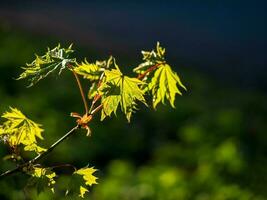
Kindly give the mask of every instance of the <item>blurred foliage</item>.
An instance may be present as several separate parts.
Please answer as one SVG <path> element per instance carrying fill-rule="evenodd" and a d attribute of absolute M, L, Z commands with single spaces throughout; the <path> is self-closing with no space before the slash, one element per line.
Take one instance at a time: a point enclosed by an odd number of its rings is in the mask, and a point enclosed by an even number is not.
<path fill-rule="evenodd" d="M 66 141 L 42 162 L 48 166 L 62 163 L 66 161 L 79 167 L 83 167 L 88 164 L 100 170 L 96 172 L 99 184 L 85 194 L 85 199 L 100 200 L 169 200 L 186 199 L 209 200 L 228 200 L 267 199 L 266 189 L 267 181 L 267 150 L 266 119 L 267 114 L 266 95 L 256 91 L 242 91 L 236 88 L 228 88 L 199 73 L 186 70 L 184 66 L 181 74 L 188 89 L 187 94 L 176 100 L 176 110 L 163 106 L 159 106 L 156 112 L 144 109 L 134 115 L 131 124 L 128 124 L 122 115 L 102 122 L 93 121 L 91 127 L 93 136 L 89 139 L 85 137 L 83 132 Z M 1 73 L 0 86 L 0 110 L 2 114 L 10 106 L 18 107 L 30 118 L 43 124 L 46 131 L 42 134 L 48 141 L 41 146 L 47 147 L 76 123 L 68 116 L 71 111 L 81 111 L 83 107 L 79 94 L 72 76 L 66 73 L 57 80 L 53 77 L 41 82 L 38 86 L 26 88 L 27 83 L 13 80 L 21 73 L 19 66 L 33 59 L 33 54 L 46 49 L 47 46 L 53 46 L 59 42 L 64 43 L 57 38 L 48 38 L 12 30 L 2 26 L 0 30 L 0 69 Z M 72 196 L 73 191 L 69 190 L 69 195 L 65 198 L 65 189 L 71 186 L 75 187 L 78 180 L 70 179 L 65 175 L 73 172 L 73 168 L 61 167 L 54 170 L 64 175 L 57 182 L 55 186 L 55 197 L 48 188 L 38 194 L 37 187 L 28 181 L 28 175 L 20 174 L 8 177 L 0 181 L 0 200 L 36 199 L 40 200 L 53 199 L 78 199 L 77 195 Z M 0 172 L 15 167 L 8 161 L 0 160 Z M 90 49 L 82 48 L 82 55 L 87 56 L 94 55 L 90 60 L 96 59 L 94 53 Z M 4 156 L 9 151 L 0 143 L 0 157 Z M 33 157 L 30 153 L 24 156 Z"/>

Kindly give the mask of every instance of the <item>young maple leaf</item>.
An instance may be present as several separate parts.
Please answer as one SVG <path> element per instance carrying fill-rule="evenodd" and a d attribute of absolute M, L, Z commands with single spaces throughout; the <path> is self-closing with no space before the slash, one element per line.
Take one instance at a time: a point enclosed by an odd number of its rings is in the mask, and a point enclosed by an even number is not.
<path fill-rule="evenodd" d="M 85 181 L 85 185 L 90 186 L 94 185 L 92 184 L 97 184 L 96 179 L 97 181 L 97 177 L 96 177 L 92 174 L 98 170 L 93 168 L 95 167 L 89 167 L 91 168 L 86 167 L 84 168 L 82 168 L 74 172 L 74 174 L 76 174 L 81 175 L 84 181 Z M 88 190 L 88 189 L 82 186 L 80 186 L 80 192 L 79 196 L 83 198 L 84 198 L 84 194 L 89 191 Z"/>
<path fill-rule="evenodd" d="M 143 87 L 144 92 L 151 92 L 153 101 L 153 106 L 155 109 L 159 102 L 165 103 L 165 99 L 169 100 L 172 107 L 176 107 L 174 105 L 176 94 L 182 95 L 182 93 L 178 87 L 182 87 L 186 91 L 186 87 L 182 83 L 178 75 L 174 72 L 172 70 L 170 66 L 165 59 L 165 48 L 161 47 L 159 42 L 157 42 L 156 50 L 148 51 L 142 51 L 143 57 L 143 61 L 138 67 L 133 70 L 134 72 L 138 73 L 140 78 L 148 83 L 147 87 Z"/>
<path fill-rule="evenodd" d="M 136 102 L 137 100 L 147 105 L 144 97 L 144 93 L 139 86 L 145 84 L 145 83 L 136 78 L 131 78 L 122 74 L 118 66 L 114 62 L 116 69 L 106 70 L 104 71 L 105 77 L 104 81 L 99 89 L 102 98 L 103 110 L 102 108 L 101 120 L 103 120 L 106 116 L 110 116 L 114 111 L 115 115 L 119 104 L 123 113 L 125 113 L 127 120 L 130 121 L 132 113 L 136 108 L 137 103 Z"/>
<path fill-rule="evenodd" d="M 42 135 L 41 134 L 43 131 L 40 124 L 38 124 L 27 118 L 22 112 L 15 108 L 10 107 L 10 111 L 9 112 L 5 112 L 2 116 L 2 118 L 6 119 L 6 120 L 1 127 L 0 135 L 0 139 L 2 139 L 6 141 L 10 146 L 15 147 L 20 144 L 24 144 L 24 150 L 29 151 L 35 151 L 36 153 L 40 153 L 47 150 L 37 145 L 37 138 L 42 139 L 43 139 Z"/>
<path fill-rule="evenodd" d="M 74 69 L 75 72 L 80 75 L 84 77 L 82 78 L 89 79 L 90 81 L 94 81 L 99 79 L 106 66 L 106 61 L 97 61 L 94 63 L 89 63 L 85 58 L 85 61 L 80 64 L 76 67 Z"/>
<path fill-rule="evenodd" d="M 84 198 L 85 193 L 90 191 L 87 190 L 89 189 L 84 188 L 86 187 L 80 186 L 80 192 L 79 197 Z"/>
<path fill-rule="evenodd" d="M 45 181 L 45 183 L 51 190 L 54 194 L 54 186 L 56 182 L 55 180 L 56 174 L 56 173 L 52 171 L 52 170 L 48 168 L 36 167 L 34 166 L 30 171 L 26 171 L 27 173 L 38 180 L 43 181 Z"/>
<path fill-rule="evenodd" d="M 163 64 L 165 65 L 162 65 L 155 71 L 151 81 L 148 85 L 148 90 L 150 90 L 152 94 L 153 102 L 153 106 L 155 109 L 159 102 L 165 103 L 165 98 L 168 100 L 173 108 L 175 107 L 174 103 L 176 94 L 183 95 L 177 86 L 177 85 L 181 87 L 186 90 L 186 88 L 182 83 L 179 77 L 176 73 L 172 71 L 171 67 L 167 64 Z"/>
<path fill-rule="evenodd" d="M 46 77 L 51 73 L 57 70 L 58 70 L 58 74 L 60 75 L 62 71 L 66 68 L 68 64 L 72 63 L 76 63 L 76 59 L 70 58 L 70 54 L 73 53 L 72 46 L 71 44 L 68 48 L 61 48 L 59 44 L 58 46 L 50 50 L 49 47 L 45 55 L 41 56 L 36 55 L 36 59 L 31 63 L 30 64 L 26 64 L 26 67 L 22 67 L 22 69 L 26 70 L 17 78 L 17 80 L 27 78 L 30 83 L 28 87 L 32 86 L 42 79 Z"/>
<path fill-rule="evenodd" d="M 157 42 L 156 49 L 155 51 L 154 49 L 151 51 L 141 51 L 141 52 L 143 56 L 143 60 L 144 62 L 142 63 L 137 67 L 133 69 L 134 72 L 140 74 L 144 73 L 148 68 L 154 65 L 162 63 L 165 63 L 165 48 L 163 48 L 161 47 L 159 42 Z"/>

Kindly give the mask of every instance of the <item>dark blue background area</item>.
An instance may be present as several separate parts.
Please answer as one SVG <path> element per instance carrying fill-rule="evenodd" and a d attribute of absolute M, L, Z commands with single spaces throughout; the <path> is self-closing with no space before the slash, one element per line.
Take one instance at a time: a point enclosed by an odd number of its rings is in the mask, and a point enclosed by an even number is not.
<path fill-rule="evenodd" d="M 122 73 L 132 77 L 137 76 L 131 70 L 143 61 L 139 50 L 151 50 L 159 40 L 166 49 L 166 59 L 188 90 L 182 90 L 183 96 L 176 95 L 175 105 L 176 109 L 171 109 L 167 101 L 155 110 L 138 102 L 136 110 L 129 124 L 119 108 L 116 116 L 100 121 L 101 112 L 96 115 L 89 125 L 92 131 L 92 138 L 85 137 L 86 131 L 82 129 L 60 145 L 39 164 L 49 167 L 68 163 L 77 167 L 96 166 L 99 185 L 89 189 L 88 197 L 93 200 L 142 199 L 150 200 L 167 199 L 249 199 L 258 200 L 267 199 L 267 136 L 266 132 L 267 128 L 266 31 L 266 3 L 262 1 L 219 0 L 201 1 L 74 1 L 38 0 L 30 1 L 24 0 L 16 1 L 11 0 L 4 2 L 0 0 L 0 114 L 8 110 L 8 106 L 16 107 L 32 120 L 43 125 L 45 140 L 40 141 L 40 146 L 47 148 L 63 135 L 78 122 L 68 115 L 72 112 L 83 114 L 83 104 L 74 77 L 66 69 L 59 77 L 57 71 L 51 74 L 34 87 L 26 88 L 29 82 L 25 80 L 14 81 L 24 70 L 20 68 L 35 59 L 34 53 L 42 56 L 48 47 L 54 48 L 60 42 L 64 48 L 72 42 L 75 51 L 73 55 L 80 62 L 86 57 L 89 62 L 107 59 L 110 54 L 114 55 Z M 35 199 L 37 184 L 29 182 L 27 175 L 19 174 L 0 180 L 0 200 Z M 42 193 L 42 199 L 66 199 L 64 188 L 71 192 L 72 188 L 66 186 L 69 181 L 78 188 L 79 184 L 69 176 L 73 171 L 71 167 L 54 169 L 59 176 L 54 195 L 49 191 Z M 0 173 L 13 168 L 15 164 L 3 159 L 9 152 L 6 144 L 0 141 Z M 87 97 L 91 82 L 81 78 L 81 83 Z M 148 106 L 152 104 L 151 94 L 145 95 Z M 26 160 L 30 160 L 34 155 L 23 154 Z M 32 185 L 28 189 L 30 196 L 25 196 L 27 185 Z"/>
<path fill-rule="evenodd" d="M 85 1 L 78 0 L 74 1 L 10 1 L 0 4 L 0 20 L 12 27 L 18 27 L 39 34 L 56 36 L 67 41 L 97 49 L 100 54 L 108 55 L 112 53 L 117 57 L 127 56 L 133 59 L 140 59 L 139 49 L 151 49 L 156 41 L 160 41 L 167 49 L 168 57 L 175 66 L 180 66 L 206 73 L 226 84 L 252 89 L 266 90 L 267 83 L 266 78 L 266 5 L 265 1 L 157 1 Z"/>

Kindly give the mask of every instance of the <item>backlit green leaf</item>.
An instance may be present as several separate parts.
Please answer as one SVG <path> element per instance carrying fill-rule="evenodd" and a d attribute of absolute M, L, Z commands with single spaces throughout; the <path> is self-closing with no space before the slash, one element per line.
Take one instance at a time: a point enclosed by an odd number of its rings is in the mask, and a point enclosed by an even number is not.
<path fill-rule="evenodd" d="M 165 48 L 163 48 L 161 47 L 159 42 L 157 42 L 156 49 L 157 50 L 147 51 L 141 51 L 141 52 L 143 56 L 143 60 L 144 62 L 139 65 L 139 66 L 133 69 L 133 71 L 139 74 L 141 74 L 145 72 L 148 68 L 154 65 L 162 63 L 165 63 L 165 57 L 164 59 L 165 52 Z"/>
<path fill-rule="evenodd" d="M 172 107 L 176 107 L 174 105 L 176 94 L 182 95 L 181 90 L 180 92 L 179 86 L 186 90 L 185 86 L 182 83 L 178 75 L 174 72 L 172 70 L 169 64 L 165 60 L 165 48 L 161 47 L 158 41 L 156 50 L 148 51 L 142 51 L 143 57 L 143 62 L 133 71 L 139 74 L 139 78 L 148 83 L 147 87 L 141 87 L 146 92 L 151 92 L 153 100 L 153 106 L 155 109 L 159 102 L 165 103 L 165 98 L 169 101 Z"/>
<path fill-rule="evenodd" d="M 106 66 L 106 61 L 97 61 L 94 63 L 90 63 L 86 60 L 80 64 L 76 67 L 75 66 L 74 70 L 77 74 L 81 75 L 86 79 L 88 79 L 92 81 L 98 80 L 103 72 Z"/>
<path fill-rule="evenodd" d="M 115 115 L 119 104 L 123 113 L 125 113 L 127 120 L 130 121 L 131 116 L 132 112 L 136 109 L 136 100 L 140 101 L 145 104 L 146 104 L 144 97 L 144 93 L 139 86 L 145 83 L 135 78 L 131 78 L 122 74 L 118 66 L 114 61 L 116 69 L 109 70 L 105 70 L 105 77 L 104 81 L 102 85 L 99 89 L 102 96 L 102 101 L 103 107 L 102 111 L 101 120 L 103 120 L 106 116 L 110 116 L 114 111 Z"/>
<path fill-rule="evenodd" d="M 84 168 L 82 168 L 76 171 L 75 170 L 75 174 L 82 175 L 86 185 L 91 186 L 94 184 L 97 184 L 96 179 L 98 178 L 96 177 L 92 174 L 98 170 L 93 168 L 95 167 L 89 167 L 91 168 L 86 167 Z"/>
<path fill-rule="evenodd" d="M 6 119 L 6 120 L 3 124 L 0 129 L 0 139 L 3 140 L 9 144 L 10 146 L 15 147 L 19 145 L 19 144 L 23 144 L 24 146 L 24 150 L 29 151 L 35 151 L 36 153 L 40 153 L 47 150 L 37 145 L 37 138 L 42 139 L 43 139 L 42 135 L 41 134 L 43 131 L 40 124 L 38 124 L 27 118 L 22 112 L 15 108 L 10 108 L 10 112 L 5 112 L 2 116 L 2 118 Z"/>
<path fill-rule="evenodd" d="M 85 181 L 85 185 L 88 186 L 92 186 L 93 184 L 97 184 L 96 179 L 97 181 L 97 177 L 92 174 L 98 170 L 93 168 L 95 167 L 84 167 L 86 168 L 82 168 L 74 172 L 74 174 L 81 175 L 84 181 Z M 80 192 L 79 196 L 83 198 L 84 198 L 84 194 L 89 191 L 88 190 L 88 189 L 83 186 L 80 186 Z"/>
<path fill-rule="evenodd" d="M 59 76 L 60 75 L 62 71 L 66 68 L 68 64 L 75 64 L 76 60 L 72 58 L 70 58 L 70 54 L 74 51 L 70 48 L 73 48 L 71 44 L 67 49 L 63 48 L 61 48 L 59 44 L 58 46 L 51 50 L 48 47 L 47 53 L 46 51 L 45 55 L 41 56 L 36 55 L 36 59 L 31 63 L 30 64 L 26 64 L 26 67 L 22 67 L 23 70 L 24 68 L 24 72 L 19 76 L 17 80 L 27 78 L 30 83 L 29 86 L 30 87 L 32 86 L 42 79 L 46 77 L 51 73 L 55 71 L 58 71 Z"/>
<path fill-rule="evenodd" d="M 52 169 L 46 168 L 38 167 L 34 167 L 29 171 L 25 171 L 33 177 L 38 179 L 38 181 L 45 182 L 47 185 L 51 190 L 54 194 L 54 186 L 56 182 L 55 181 L 56 173 L 51 170 Z"/>
<path fill-rule="evenodd" d="M 176 73 L 172 71 L 171 67 L 167 64 L 163 64 L 165 65 L 162 65 L 155 71 L 151 81 L 148 85 L 148 90 L 151 91 L 153 99 L 153 107 L 156 108 L 157 104 L 160 102 L 165 103 L 165 99 L 167 99 L 170 103 L 172 107 L 175 107 L 174 104 L 176 94 L 182 95 L 182 94 L 178 87 L 179 86 L 186 90 L 185 86 L 182 83 L 179 77 Z"/>
<path fill-rule="evenodd" d="M 86 187 L 80 186 L 80 192 L 79 197 L 84 198 L 85 193 L 90 191 L 87 190 L 89 189 L 84 188 Z"/>

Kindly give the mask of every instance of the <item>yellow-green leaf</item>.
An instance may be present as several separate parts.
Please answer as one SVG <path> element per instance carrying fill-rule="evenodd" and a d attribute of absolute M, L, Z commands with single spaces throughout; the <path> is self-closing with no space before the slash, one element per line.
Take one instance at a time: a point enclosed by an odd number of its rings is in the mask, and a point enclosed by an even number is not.
<path fill-rule="evenodd" d="M 141 52 L 143 56 L 143 60 L 144 62 L 142 63 L 137 67 L 133 69 L 133 71 L 139 74 L 141 74 L 145 72 L 148 68 L 154 65 L 161 63 L 165 63 L 165 57 L 164 59 L 165 53 L 165 48 L 161 47 L 159 42 L 157 42 L 156 49 L 155 51 L 154 49 L 151 51 L 141 51 Z"/>
<path fill-rule="evenodd" d="M 22 144 L 25 146 L 25 150 L 30 151 L 34 151 L 38 153 L 40 153 L 47 150 L 37 145 L 37 138 L 42 139 L 43 139 L 42 134 L 43 130 L 41 127 L 41 125 L 34 122 L 26 117 L 22 112 L 15 108 L 10 108 L 10 112 L 5 112 L 2 116 L 2 118 L 6 119 L 6 120 L 3 124 L 0 129 L 0 139 L 1 139 L 8 143 L 9 145 L 14 147 L 20 144 Z"/>
<path fill-rule="evenodd" d="M 41 147 L 34 143 L 33 143 L 29 145 L 26 145 L 24 148 L 25 151 L 33 151 L 39 154 L 40 154 L 46 151 L 47 149 Z"/>
<path fill-rule="evenodd" d="M 95 167 L 89 167 L 91 168 L 86 167 L 84 168 L 82 168 L 74 172 L 74 173 L 82 176 L 85 182 L 85 185 L 92 186 L 93 184 L 97 184 L 96 179 L 97 181 L 97 177 L 96 177 L 92 174 L 98 170 L 93 168 Z"/>
<path fill-rule="evenodd" d="M 155 109 L 159 102 L 165 103 L 165 98 L 169 101 L 172 107 L 176 107 L 174 105 L 176 94 L 182 95 L 181 90 L 180 92 L 179 86 L 186 90 L 185 86 L 182 83 L 178 75 L 174 72 L 172 70 L 169 64 L 165 60 L 165 48 L 161 47 L 159 42 L 157 42 L 156 49 L 151 51 L 142 51 L 143 57 L 143 61 L 138 67 L 134 69 L 134 72 L 138 73 L 140 78 L 141 76 L 143 81 L 147 81 L 148 85 L 147 87 L 142 87 L 144 92 L 151 91 L 153 99 L 153 106 Z"/>
<path fill-rule="evenodd" d="M 105 77 L 104 81 L 99 89 L 100 93 L 102 96 L 102 101 L 103 107 L 101 117 L 102 121 L 106 116 L 110 116 L 114 111 L 115 115 L 119 104 L 120 104 L 121 109 L 125 114 L 128 121 L 130 121 L 131 114 L 136 108 L 137 100 L 145 104 L 146 104 L 144 97 L 144 92 L 139 87 L 145 83 L 135 78 L 131 78 L 122 74 L 115 62 L 114 61 L 116 69 L 109 70 L 105 70 Z"/>
<path fill-rule="evenodd" d="M 64 70 L 68 65 L 69 64 L 75 64 L 76 62 L 75 58 L 70 58 L 70 54 L 73 52 L 71 44 L 68 48 L 61 48 L 59 44 L 58 46 L 50 50 L 49 47 L 45 55 L 41 56 L 36 55 L 36 59 L 29 64 L 26 64 L 26 67 L 21 67 L 24 71 L 18 78 L 17 80 L 27 78 L 30 83 L 29 86 L 30 87 L 32 86 L 42 79 L 46 77 L 51 73 L 57 70 L 58 70 L 58 74 L 61 74 L 62 70 Z"/>
<path fill-rule="evenodd" d="M 81 75 L 86 79 L 88 79 L 92 81 L 98 80 L 100 77 L 102 72 L 104 71 L 104 67 L 106 66 L 106 61 L 96 61 L 96 63 L 90 63 L 86 60 L 80 64 L 76 67 L 75 66 L 74 70 L 77 74 Z"/>
<path fill-rule="evenodd" d="M 84 188 L 86 187 L 80 186 L 80 192 L 79 197 L 84 198 L 85 193 L 88 192 L 88 189 Z"/>
<path fill-rule="evenodd" d="M 56 173 L 52 171 L 50 170 L 52 169 L 46 168 L 38 167 L 34 167 L 28 172 L 27 170 L 26 172 L 31 175 L 31 176 L 45 181 L 47 185 L 51 190 L 54 194 L 54 186 L 56 182 L 55 181 Z"/>
<path fill-rule="evenodd" d="M 153 76 L 151 81 L 148 85 L 148 90 L 150 90 L 152 94 L 153 98 L 153 106 L 155 109 L 159 102 L 165 103 L 165 99 L 167 99 L 170 103 L 172 107 L 175 107 L 174 103 L 176 95 L 176 94 L 183 95 L 178 87 L 181 87 L 186 90 L 186 88 L 182 83 L 179 77 L 176 73 L 172 71 L 171 67 L 167 64 L 163 64 L 155 71 L 154 76 Z"/>

